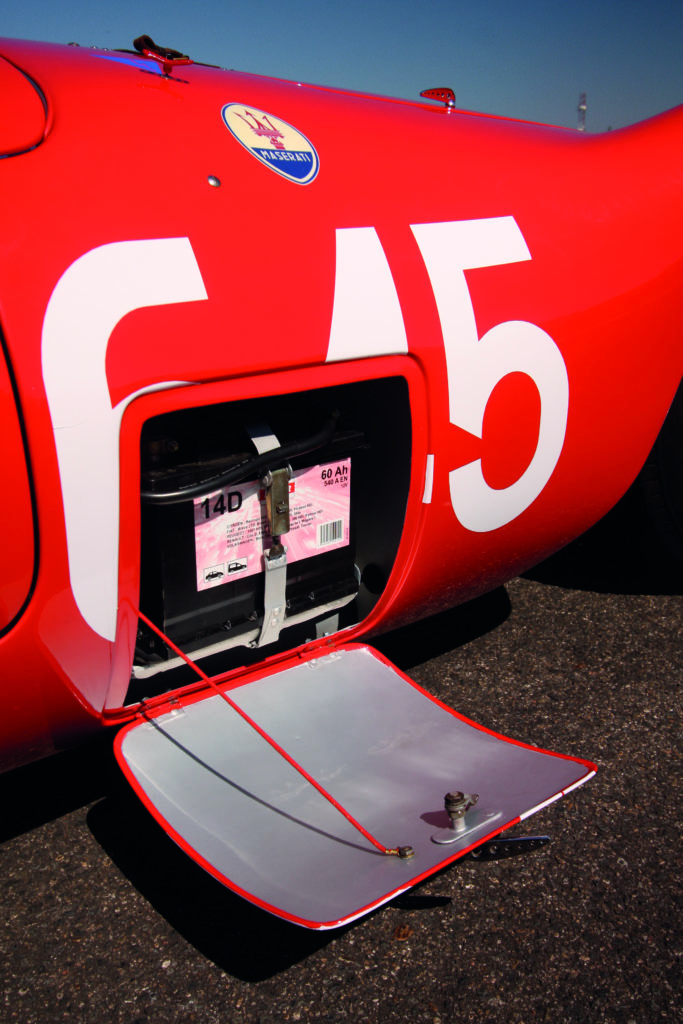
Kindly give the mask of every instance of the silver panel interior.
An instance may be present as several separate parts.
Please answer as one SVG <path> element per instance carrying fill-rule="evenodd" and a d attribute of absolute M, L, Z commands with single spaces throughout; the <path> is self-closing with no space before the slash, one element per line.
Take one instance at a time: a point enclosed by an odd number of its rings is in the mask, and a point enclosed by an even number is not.
<path fill-rule="evenodd" d="M 408 861 L 381 854 L 217 695 L 129 729 L 122 741 L 122 756 L 157 813 L 230 884 L 276 912 L 314 926 L 337 924 L 390 897 L 523 813 L 542 804 L 592 773 L 580 762 L 529 749 L 490 734 L 462 720 L 419 691 L 366 647 L 327 654 L 232 690 L 229 695 L 387 847 L 411 845 L 416 855 Z M 478 805 L 466 814 L 467 829 L 453 845 L 436 845 L 430 836 L 450 824 L 443 803 L 445 793 L 454 790 L 480 794 Z"/>

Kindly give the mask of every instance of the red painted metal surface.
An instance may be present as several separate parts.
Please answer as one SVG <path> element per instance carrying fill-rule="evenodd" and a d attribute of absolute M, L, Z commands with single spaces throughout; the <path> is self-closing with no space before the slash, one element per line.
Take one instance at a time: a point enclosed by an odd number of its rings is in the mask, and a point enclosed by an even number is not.
<path fill-rule="evenodd" d="M 4 723 L 23 740 L 6 742 L 16 760 L 65 741 L 73 727 L 121 716 L 137 628 L 123 598 L 137 603 L 140 577 L 139 435 L 144 419 L 177 408 L 324 388 L 338 383 L 399 375 L 408 381 L 412 426 L 410 487 L 402 537 L 387 589 L 353 635 L 387 629 L 489 590 L 549 554 L 590 526 L 620 498 L 638 472 L 657 434 L 683 372 L 681 274 L 683 108 L 628 129 L 598 137 L 460 112 L 431 104 L 390 101 L 187 64 L 166 77 L 157 62 L 133 55 L 6 40 L 0 52 L 41 86 L 52 114 L 45 143 L 0 165 L 0 186 L 7 202 L 0 253 L 0 317 L 21 403 L 35 488 L 41 563 L 31 603 L 0 644 Z M 81 523 L 92 525 L 105 484 L 116 498 L 97 556 L 116 567 L 112 600 L 90 587 Z M 247 134 L 258 123 L 297 141 L 310 180 L 291 178 L 277 153 L 256 154 L 269 137 Z M 1 579 L 15 614 L 27 591 L 29 532 L 24 528 Z M 15 439 L 9 451 L 18 502 L 28 508 L 21 449 Z M 29 100 L 29 131 L 19 142 L 39 141 L 47 123 Z M 15 675 L 29 662 L 38 693 L 20 697 Z M 246 123 L 246 142 L 235 136 L 228 107 Z M 14 423 L 15 409 L 3 391 L 3 425 Z M 81 458 L 83 478 L 66 486 L 67 461 L 73 476 Z M 57 452 L 66 433 L 76 438 L 74 450 Z M 364 278 L 369 295 L 353 300 Z M 575 200 L 576 181 L 585 182 L 580 203 Z"/>
<path fill-rule="evenodd" d="M 3 98 L 3 115 L 0 124 L 0 157 L 6 157 L 20 154 L 28 151 L 41 143 L 47 127 L 47 107 L 35 83 L 20 68 L 0 56 L 0 88 Z"/>
<path fill-rule="evenodd" d="M 30 592 L 35 564 L 34 541 L 34 524 L 30 488 L 20 421 L 9 371 L 0 348 L 0 426 L 3 442 L 3 479 L 5 500 L 0 504 L 0 561 L 2 568 L 0 579 L 0 635 L 9 629 L 22 610 Z"/>

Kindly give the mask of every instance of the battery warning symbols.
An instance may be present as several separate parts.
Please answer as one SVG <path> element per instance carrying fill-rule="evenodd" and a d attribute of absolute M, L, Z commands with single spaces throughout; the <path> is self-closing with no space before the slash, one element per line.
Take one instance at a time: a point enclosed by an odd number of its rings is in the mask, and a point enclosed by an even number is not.
<path fill-rule="evenodd" d="M 203 573 L 205 583 L 210 585 L 221 580 L 225 575 L 225 563 L 211 566 L 204 568 Z"/>
<path fill-rule="evenodd" d="M 272 545 L 263 490 L 259 480 L 226 488 L 194 502 L 194 524 L 198 592 L 264 571 L 262 554 Z M 290 482 L 290 531 L 283 538 L 289 563 L 319 554 L 329 549 L 346 546 L 349 542 L 351 473 L 351 459 L 346 459 L 297 471 Z"/>
<path fill-rule="evenodd" d="M 228 574 L 232 574 L 244 572 L 248 567 L 248 563 L 247 559 L 241 559 L 239 560 L 231 561 L 228 565 Z"/>

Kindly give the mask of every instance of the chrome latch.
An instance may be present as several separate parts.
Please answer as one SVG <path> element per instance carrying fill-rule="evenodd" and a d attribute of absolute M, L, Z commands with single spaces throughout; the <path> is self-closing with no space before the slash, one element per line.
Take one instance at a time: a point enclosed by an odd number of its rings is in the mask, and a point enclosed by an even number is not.
<path fill-rule="evenodd" d="M 265 489 L 267 514 L 271 533 L 274 544 L 278 543 L 280 536 L 290 531 L 289 481 L 292 475 L 291 467 L 287 467 L 266 473 L 262 480 Z"/>
<path fill-rule="evenodd" d="M 450 827 L 434 834 L 431 838 L 434 843 L 441 844 L 453 843 L 467 831 L 467 825 L 465 819 L 466 814 L 479 800 L 479 794 L 466 794 L 460 791 L 455 791 L 445 794 L 444 801 L 445 807 L 450 819 Z"/>

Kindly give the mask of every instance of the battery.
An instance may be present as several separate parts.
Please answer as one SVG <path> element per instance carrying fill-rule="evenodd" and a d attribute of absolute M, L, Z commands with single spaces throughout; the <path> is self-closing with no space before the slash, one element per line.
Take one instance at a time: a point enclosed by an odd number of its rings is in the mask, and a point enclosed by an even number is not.
<path fill-rule="evenodd" d="M 264 612 L 263 555 L 273 541 L 269 534 L 262 481 L 258 478 L 211 491 L 208 483 L 206 494 L 176 503 L 142 505 L 141 548 L 141 607 L 163 632 L 190 654 L 220 643 L 225 646 L 254 645 Z M 353 455 L 366 447 L 363 431 L 339 430 L 323 450 L 293 459 L 290 501 L 292 520 L 290 531 L 281 538 L 287 550 L 286 607 L 284 626 L 316 617 L 353 599 L 360 585 L 355 562 L 355 521 L 353 497 Z M 190 410 L 196 415 L 171 414 L 142 434 L 142 491 L 175 489 L 215 475 L 249 459 L 247 430 L 239 425 L 214 427 L 215 410 Z M 136 664 L 148 665 L 171 656 L 152 631 L 141 625 L 136 650 Z"/>

